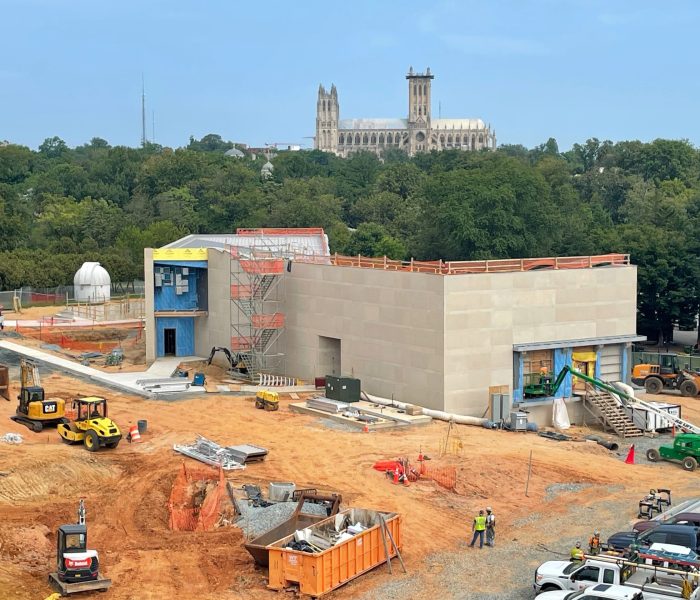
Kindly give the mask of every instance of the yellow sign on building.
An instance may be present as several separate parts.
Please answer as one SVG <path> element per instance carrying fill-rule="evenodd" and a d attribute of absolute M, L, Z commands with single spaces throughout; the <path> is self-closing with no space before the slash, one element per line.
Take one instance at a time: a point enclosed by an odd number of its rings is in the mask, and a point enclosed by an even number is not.
<path fill-rule="evenodd" d="M 208 261 L 208 248 L 160 248 L 153 250 L 153 260 L 188 261 Z"/>

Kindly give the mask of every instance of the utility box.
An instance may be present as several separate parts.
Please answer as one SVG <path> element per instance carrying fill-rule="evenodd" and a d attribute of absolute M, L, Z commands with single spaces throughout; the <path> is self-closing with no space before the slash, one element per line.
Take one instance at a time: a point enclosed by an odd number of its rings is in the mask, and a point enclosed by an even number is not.
<path fill-rule="evenodd" d="M 523 431 L 527 429 L 527 413 L 521 412 L 510 412 L 510 426 L 511 430 L 516 431 Z"/>
<path fill-rule="evenodd" d="M 334 400 L 346 403 L 360 402 L 360 393 L 361 383 L 359 379 L 344 377 L 337 377 L 330 375 L 326 375 L 325 392 L 325 397 Z"/>
<path fill-rule="evenodd" d="M 498 423 L 507 420 L 511 412 L 512 406 L 511 398 L 510 394 L 500 393 L 491 393 L 491 420 Z"/>

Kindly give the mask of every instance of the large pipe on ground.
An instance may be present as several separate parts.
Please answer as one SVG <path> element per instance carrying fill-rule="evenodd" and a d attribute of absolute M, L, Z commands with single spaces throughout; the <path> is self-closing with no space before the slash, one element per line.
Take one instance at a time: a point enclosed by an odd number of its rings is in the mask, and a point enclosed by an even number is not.
<path fill-rule="evenodd" d="M 487 418 L 481 418 L 454 414 L 436 410 L 422 408 L 422 414 L 438 420 L 451 421 L 458 424 L 482 426 L 487 422 Z M 385 406 L 392 406 L 405 411 L 408 404 L 392 400 L 371 395 L 362 390 L 361 395 L 366 401 Z"/>

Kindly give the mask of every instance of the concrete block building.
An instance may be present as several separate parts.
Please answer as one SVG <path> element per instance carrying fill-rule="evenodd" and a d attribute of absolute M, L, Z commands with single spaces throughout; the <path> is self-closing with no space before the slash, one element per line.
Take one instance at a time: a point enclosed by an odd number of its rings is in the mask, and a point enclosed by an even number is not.
<path fill-rule="evenodd" d="M 644 338 L 636 335 L 636 269 L 626 255 L 456 262 L 409 262 L 331 255 L 323 230 L 245 230 L 229 236 L 189 236 L 161 249 L 145 250 L 147 291 L 146 328 L 147 360 L 166 354 L 207 356 L 212 346 L 224 346 L 249 358 L 251 369 L 310 380 L 327 374 L 357 376 L 368 393 L 453 413 L 480 416 L 488 409 L 490 387 L 506 386 L 513 401 L 528 409 L 532 420 L 545 422 L 551 411 L 551 398 L 529 398 L 523 391 L 529 377 L 544 370 L 555 375 L 567 364 L 608 381 L 629 380 L 631 343 Z M 571 401 L 570 414 L 574 420 L 581 411 L 574 402 L 584 383 L 568 377 L 556 395 Z"/>

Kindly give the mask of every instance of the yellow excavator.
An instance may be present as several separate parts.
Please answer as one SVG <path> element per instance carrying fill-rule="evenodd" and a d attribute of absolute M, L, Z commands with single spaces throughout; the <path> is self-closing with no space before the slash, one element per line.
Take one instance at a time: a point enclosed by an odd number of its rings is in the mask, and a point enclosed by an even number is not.
<path fill-rule="evenodd" d="M 65 400 L 61 398 L 45 398 L 45 393 L 41 383 L 38 368 L 36 364 L 26 359 L 20 359 L 20 391 L 16 414 L 10 417 L 14 421 L 23 425 L 36 432 L 40 432 L 46 426 L 52 426 L 69 422 L 65 417 Z"/>
<path fill-rule="evenodd" d="M 117 447 L 122 437 L 120 430 L 115 422 L 108 418 L 107 405 L 107 400 L 99 397 L 86 397 L 73 399 L 72 406 L 76 413 L 75 420 L 58 425 L 58 433 L 64 442 L 70 444 L 83 443 L 86 449 L 91 452 L 96 452 L 101 446 L 113 449 Z"/>

